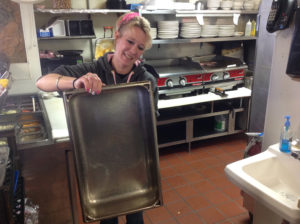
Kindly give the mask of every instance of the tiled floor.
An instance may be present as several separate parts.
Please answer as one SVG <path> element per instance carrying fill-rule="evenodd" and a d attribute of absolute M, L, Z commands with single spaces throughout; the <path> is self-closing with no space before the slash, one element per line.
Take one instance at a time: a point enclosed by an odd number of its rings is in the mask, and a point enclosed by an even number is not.
<path fill-rule="evenodd" d="M 248 212 L 242 206 L 242 198 L 240 194 L 240 190 L 227 179 L 224 172 L 226 164 L 242 159 L 243 151 L 246 145 L 246 139 L 242 136 L 235 135 L 193 143 L 191 152 L 188 152 L 186 145 L 160 149 L 160 165 L 161 171 L 164 206 L 159 208 L 148 210 L 144 212 L 144 216 L 145 224 L 210 224 L 214 223 L 219 224 L 244 224 L 249 223 L 249 219 Z M 124 223 L 124 217 L 121 217 L 121 223 Z"/>

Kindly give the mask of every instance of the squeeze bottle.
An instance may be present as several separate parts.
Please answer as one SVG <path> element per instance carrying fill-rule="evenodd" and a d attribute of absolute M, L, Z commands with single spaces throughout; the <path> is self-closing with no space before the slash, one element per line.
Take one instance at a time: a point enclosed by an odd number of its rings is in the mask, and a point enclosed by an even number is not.
<path fill-rule="evenodd" d="M 280 137 L 280 151 L 286 153 L 290 153 L 291 151 L 291 147 L 292 133 L 290 127 L 290 116 L 285 116 L 286 121 L 285 122 L 284 127 L 282 129 Z"/>
<path fill-rule="evenodd" d="M 250 20 L 246 23 L 245 30 L 245 36 L 250 36 L 251 34 L 251 26 L 252 24 Z"/>
<path fill-rule="evenodd" d="M 251 31 L 250 35 L 253 36 L 255 36 L 256 30 L 256 23 L 254 19 L 251 23 Z"/>

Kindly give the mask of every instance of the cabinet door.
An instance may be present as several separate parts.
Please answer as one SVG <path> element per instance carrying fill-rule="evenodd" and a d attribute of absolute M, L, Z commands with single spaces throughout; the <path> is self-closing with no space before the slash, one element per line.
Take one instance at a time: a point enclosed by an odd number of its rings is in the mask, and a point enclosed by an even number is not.
<path fill-rule="evenodd" d="M 22 174 L 24 178 L 25 190 L 25 197 L 30 199 L 35 204 L 39 206 L 39 223 L 48 224 L 64 224 L 73 223 L 72 219 L 68 184 L 66 160 L 65 153 L 66 155 L 65 148 L 62 146 L 53 145 L 48 147 L 27 149 L 20 151 L 22 166 Z"/>

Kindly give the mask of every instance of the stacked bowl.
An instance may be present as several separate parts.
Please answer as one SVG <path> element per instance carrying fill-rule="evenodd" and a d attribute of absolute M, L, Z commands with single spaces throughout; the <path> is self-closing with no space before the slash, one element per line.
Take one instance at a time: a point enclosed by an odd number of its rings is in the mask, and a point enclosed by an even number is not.
<path fill-rule="evenodd" d="M 245 10 L 252 10 L 254 7 L 254 2 L 252 1 L 245 1 L 243 5 Z"/>
<path fill-rule="evenodd" d="M 243 1 L 234 1 L 233 4 L 232 8 L 235 10 L 239 10 L 243 8 Z"/>
<path fill-rule="evenodd" d="M 253 0 L 254 5 L 253 9 L 256 10 L 258 10 L 261 2 L 261 0 Z"/>
<path fill-rule="evenodd" d="M 219 8 L 220 6 L 220 2 L 222 1 L 218 0 L 208 0 L 207 3 L 207 5 L 208 9 L 213 10 L 215 10 Z"/>
<path fill-rule="evenodd" d="M 158 24 L 158 38 L 165 39 L 171 39 L 178 38 L 179 28 L 179 21 L 159 21 Z"/>
<path fill-rule="evenodd" d="M 233 5 L 233 1 L 231 0 L 223 0 L 220 5 L 223 10 L 230 10 L 231 9 Z"/>

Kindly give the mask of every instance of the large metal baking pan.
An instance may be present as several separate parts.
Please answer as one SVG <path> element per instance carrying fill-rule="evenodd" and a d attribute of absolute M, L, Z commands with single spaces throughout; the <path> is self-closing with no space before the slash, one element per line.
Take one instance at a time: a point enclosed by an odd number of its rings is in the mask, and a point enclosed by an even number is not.
<path fill-rule="evenodd" d="M 154 113 L 153 97 L 150 82 L 137 82 L 139 83 L 124 84 L 104 87 L 100 95 L 92 95 L 80 90 L 64 92 L 64 100 L 69 130 L 74 152 L 76 173 L 84 222 L 90 222 L 135 212 L 150 208 L 159 207 L 162 203 L 162 199 L 156 126 L 156 119 Z"/>

